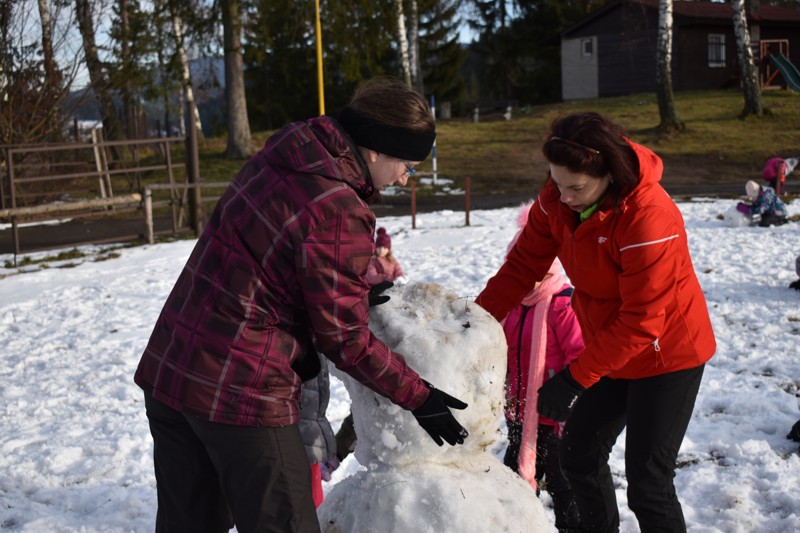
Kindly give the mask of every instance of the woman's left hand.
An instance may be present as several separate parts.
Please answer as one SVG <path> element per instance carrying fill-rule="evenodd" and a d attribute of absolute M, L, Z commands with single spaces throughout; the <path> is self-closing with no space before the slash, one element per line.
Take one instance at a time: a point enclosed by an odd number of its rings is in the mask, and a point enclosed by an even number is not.
<path fill-rule="evenodd" d="M 538 392 L 539 395 L 537 405 L 539 414 L 559 422 L 567 419 L 575 403 L 585 389 L 573 379 L 567 367 L 552 378 L 544 383 Z"/>

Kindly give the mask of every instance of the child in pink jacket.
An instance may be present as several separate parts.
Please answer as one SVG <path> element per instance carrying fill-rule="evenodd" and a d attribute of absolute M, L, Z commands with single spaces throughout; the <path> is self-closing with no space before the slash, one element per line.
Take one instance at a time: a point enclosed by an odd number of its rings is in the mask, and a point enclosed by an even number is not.
<path fill-rule="evenodd" d="M 572 530 L 577 524 L 577 512 L 569 484 L 561 471 L 559 456 L 560 435 L 562 427 L 558 422 L 536 415 L 536 393 L 542 383 L 559 372 L 576 357 L 584 348 L 580 327 L 570 304 L 572 289 L 562 273 L 560 261 L 556 258 L 547 275 L 521 303 L 509 313 L 503 324 L 508 346 L 508 369 L 506 383 L 506 415 L 509 443 L 503 462 L 530 482 L 538 492 L 540 482 L 544 479 L 544 487 L 553 499 L 556 528 L 560 531 Z M 520 212 L 520 227 L 525 223 L 530 205 L 526 204 Z M 540 370 L 536 375 L 531 375 L 531 366 Z"/>
<path fill-rule="evenodd" d="M 385 228 L 381 227 L 377 231 L 375 246 L 375 252 L 369 262 L 366 277 L 368 284 L 372 286 L 384 281 L 394 282 L 401 278 L 404 278 L 404 273 L 399 263 L 392 253 L 391 248 L 391 239 Z"/>

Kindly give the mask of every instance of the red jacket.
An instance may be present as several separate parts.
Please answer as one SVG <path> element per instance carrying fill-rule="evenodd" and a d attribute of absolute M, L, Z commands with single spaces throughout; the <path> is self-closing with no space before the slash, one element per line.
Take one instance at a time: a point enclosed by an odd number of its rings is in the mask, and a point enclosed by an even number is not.
<path fill-rule="evenodd" d="M 609 197 L 597 212 L 580 224 L 575 213 L 560 201 L 559 190 L 549 179 L 531 210 L 529 219 L 505 263 L 475 301 L 500 321 L 531 291 L 535 282 L 544 276 L 554 257 L 558 255 L 574 289 L 572 304 L 581 326 L 585 348 L 569 369 L 575 380 L 587 388 L 604 376 L 626 379 L 642 378 L 699 366 L 711 358 L 716 347 L 705 299 L 692 265 L 682 216 L 678 208 L 659 183 L 663 168 L 661 159 L 647 148 L 631 142 L 640 162 L 640 184 L 616 206 Z"/>
<path fill-rule="evenodd" d="M 288 125 L 269 139 L 263 149 L 242 168 L 220 200 L 164 306 L 136 371 L 135 382 L 158 400 L 182 412 L 197 415 L 211 421 L 244 426 L 283 426 L 298 422 L 300 379 L 290 366 L 298 357 L 312 349 L 312 335 L 322 352 L 343 371 L 406 409 L 416 408 L 427 398 L 428 388 L 402 358 L 373 336 L 368 327 L 368 285 L 364 278 L 374 247 L 375 217 L 366 202 L 380 198 L 367 176 L 367 169 L 354 144 L 331 119 L 323 117 Z"/>

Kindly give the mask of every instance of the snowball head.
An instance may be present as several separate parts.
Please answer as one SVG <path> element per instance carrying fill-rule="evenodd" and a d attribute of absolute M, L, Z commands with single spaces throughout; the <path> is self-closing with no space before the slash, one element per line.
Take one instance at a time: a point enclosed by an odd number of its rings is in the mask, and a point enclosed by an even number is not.
<path fill-rule="evenodd" d="M 752 221 L 748 216 L 738 211 L 736 205 L 732 205 L 726 210 L 722 214 L 724 225 L 728 227 L 742 227 L 751 225 Z"/>
<path fill-rule="evenodd" d="M 438 285 L 412 282 L 386 291 L 390 298 L 389 302 L 373 307 L 370 312 L 370 327 L 374 334 L 388 345 L 392 351 L 403 355 L 408 364 L 430 384 L 468 404 L 466 410 L 453 410 L 454 415 L 470 434 L 463 445 L 439 447 L 424 431 L 411 413 L 365 387 L 349 376 L 334 368 L 333 373 L 344 382 L 351 399 L 355 428 L 358 436 L 355 455 L 361 465 L 382 464 L 400 465 L 419 462 L 423 458 L 427 461 L 451 464 L 465 460 L 477 452 L 482 452 L 494 445 L 502 436 L 500 429 L 503 411 L 507 345 L 502 327 L 490 314 L 469 299 L 461 298 Z"/>

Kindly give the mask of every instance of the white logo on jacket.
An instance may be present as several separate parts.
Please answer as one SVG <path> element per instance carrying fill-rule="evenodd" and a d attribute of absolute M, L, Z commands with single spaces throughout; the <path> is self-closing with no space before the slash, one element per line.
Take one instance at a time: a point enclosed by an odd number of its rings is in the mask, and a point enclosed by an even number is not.
<path fill-rule="evenodd" d="M 608 239 L 606 237 L 602 236 L 598 237 L 598 243 L 601 244 L 605 243 Z"/>

